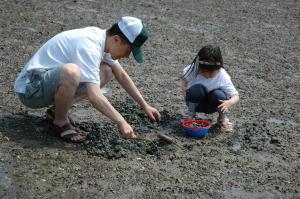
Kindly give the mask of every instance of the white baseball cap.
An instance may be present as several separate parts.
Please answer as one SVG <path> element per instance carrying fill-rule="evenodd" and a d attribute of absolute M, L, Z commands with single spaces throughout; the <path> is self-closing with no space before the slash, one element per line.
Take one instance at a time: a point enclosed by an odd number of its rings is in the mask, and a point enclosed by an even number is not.
<path fill-rule="evenodd" d="M 120 21 L 118 22 L 118 26 L 121 31 L 126 37 L 128 39 L 132 46 L 132 52 L 135 59 L 138 63 L 142 63 L 143 61 L 143 56 L 141 51 L 141 47 L 146 40 L 148 39 L 149 33 L 148 29 L 146 28 L 140 19 L 134 17 L 126 16 L 122 17 Z"/>

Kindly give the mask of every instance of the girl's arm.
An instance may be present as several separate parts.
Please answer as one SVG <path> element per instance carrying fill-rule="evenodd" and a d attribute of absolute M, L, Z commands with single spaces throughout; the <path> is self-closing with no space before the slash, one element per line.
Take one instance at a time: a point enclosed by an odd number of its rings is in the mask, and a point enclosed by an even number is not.
<path fill-rule="evenodd" d="M 227 112 L 232 105 L 236 104 L 239 100 L 239 98 L 240 100 L 239 95 L 233 95 L 230 99 L 226 100 L 218 100 L 222 103 L 217 107 L 220 108 L 222 112 Z"/>
<path fill-rule="evenodd" d="M 239 100 L 239 98 L 240 100 L 239 95 L 234 95 L 227 101 L 229 101 L 231 105 L 232 105 L 236 104 Z"/>
<path fill-rule="evenodd" d="M 186 95 L 186 91 L 188 83 L 185 79 L 181 78 L 181 88 L 182 94 L 184 97 L 185 99 Z"/>

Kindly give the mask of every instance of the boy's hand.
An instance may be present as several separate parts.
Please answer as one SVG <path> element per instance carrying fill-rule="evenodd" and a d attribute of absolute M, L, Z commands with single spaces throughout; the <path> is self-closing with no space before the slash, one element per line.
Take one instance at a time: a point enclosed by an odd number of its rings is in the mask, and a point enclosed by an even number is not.
<path fill-rule="evenodd" d="M 230 101 L 228 100 L 218 100 L 222 103 L 217 107 L 221 110 L 221 112 L 225 113 L 228 112 L 229 109 L 232 105 Z"/>
<path fill-rule="evenodd" d="M 136 138 L 136 136 L 132 128 L 127 122 L 123 122 L 123 123 L 118 124 L 118 128 L 119 128 L 121 132 L 121 136 L 126 139 Z"/>
<path fill-rule="evenodd" d="M 144 108 L 145 113 L 150 117 L 150 119 L 154 121 L 159 122 L 161 117 L 160 113 L 154 108 L 148 105 Z"/>

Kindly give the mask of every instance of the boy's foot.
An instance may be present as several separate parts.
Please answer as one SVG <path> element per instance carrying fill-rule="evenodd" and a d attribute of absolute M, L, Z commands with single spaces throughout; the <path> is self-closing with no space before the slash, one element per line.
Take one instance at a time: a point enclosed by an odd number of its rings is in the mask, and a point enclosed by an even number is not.
<path fill-rule="evenodd" d="M 233 131 L 233 126 L 231 122 L 230 122 L 228 117 L 226 116 L 225 116 L 221 118 L 219 116 L 218 121 L 218 125 L 220 126 L 221 130 L 222 131 L 226 133 L 232 133 Z"/>
<path fill-rule="evenodd" d="M 79 143 L 80 143 L 86 140 L 86 135 L 83 133 L 77 132 L 77 130 L 70 124 L 68 123 L 61 127 L 60 127 L 54 124 L 52 126 L 52 131 L 55 135 L 59 137 L 63 140 L 68 142 Z"/>
<path fill-rule="evenodd" d="M 55 107 L 53 106 L 49 108 L 46 110 L 45 116 L 46 120 L 47 120 L 51 123 L 53 123 L 53 122 L 55 118 Z M 69 116 L 68 118 L 71 125 L 75 126 L 75 121 Z"/>

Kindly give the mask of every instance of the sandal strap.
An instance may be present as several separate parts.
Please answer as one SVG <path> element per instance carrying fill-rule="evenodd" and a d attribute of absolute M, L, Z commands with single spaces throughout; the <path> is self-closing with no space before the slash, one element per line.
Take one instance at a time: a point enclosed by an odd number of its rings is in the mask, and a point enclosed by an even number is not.
<path fill-rule="evenodd" d="M 46 110 L 46 114 L 45 114 L 47 119 L 52 121 L 52 123 L 55 117 L 55 111 L 53 109 L 49 108 Z M 68 115 L 69 122 L 73 125 L 75 125 L 75 121 L 69 116 Z"/>
<path fill-rule="evenodd" d="M 61 138 L 64 140 L 71 142 L 81 142 L 85 140 L 87 136 L 82 133 L 76 131 L 75 127 L 74 127 L 69 123 L 68 123 L 61 127 L 60 127 L 56 125 L 53 125 L 55 133 Z M 71 139 L 75 136 L 81 136 L 81 139 L 77 140 L 73 140 Z"/>
<path fill-rule="evenodd" d="M 50 120 L 54 120 L 55 114 L 55 112 L 51 109 L 50 108 L 46 110 L 46 118 Z"/>
<path fill-rule="evenodd" d="M 75 130 L 75 128 L 70 124 L 68 123 L 66 124 L 61 127 L 60 127 L 57 125 L 53 124 L 54 130 L 57 134 L 61 135 L 63 132 L 71 130 Z"/>
<path fill-rule="evenodd" d="M 62 137 L 72 134 L 76 134 L 74 133 L 75 129 L 71 124 L 68 123 L 64 125 L 65 126 L 60 127 L 61 132 L 60 135 Z"/>

